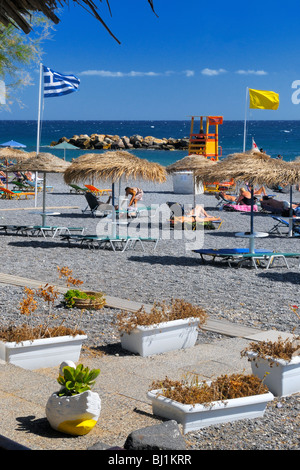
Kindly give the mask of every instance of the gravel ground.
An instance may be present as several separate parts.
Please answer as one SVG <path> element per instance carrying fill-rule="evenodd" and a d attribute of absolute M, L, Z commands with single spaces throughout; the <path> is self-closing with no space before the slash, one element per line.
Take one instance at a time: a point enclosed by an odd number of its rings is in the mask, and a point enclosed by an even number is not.
<path fill-rule="evenodd" d="M 2 265 L 1 272 L 41 280 L 41 284 L 58 282 L 57 266 L 68 266 L 73 272 L 73 276 L 83 281 L 85 290 L 100 290 L 109 295 L 140 302 L 151 303 L 157 300 L 170 300 L 174 298 L 181 298 L 205 308 L 211 318 L 222 319 L 260 329 L 273 329 L 300 334 L 300 319 L 289 306 L 299 304 L 299 291 L 300 273 L 297 259 L 288 259 L 289 270 L 278 259 L 268 271 L 246 267 L 232 269 L 224 262 L 202 264 L 199 256 L 190 250 L 192 241 L 182 236 L 195 236 L 181 232 L 171 233 L 170 239 L 165 239 L 165 233 L 154 252 L 152 244 L 146 245 L 145 252 L 138 249 L 124 253 L 101 249 L 91 250 L 73 245 L 69 248 L 66 242 L 58 239 L 3 235 L 0 249 Z M 188 444 L 194 449 L 299 449 L 299 394 L 274 401 L 268 408 L 264 418 L 214 426 L 187 435 Z M 75 206 L 79 209 L 60 209 L 61 215 L 48 217 L 47 223 L 53 225 L 83 226 L 86 233 L 95 233 L 100 219 L 81 212 L 87 206 L 84 196 L 70 193 L 61 176 L 49 175 L 46 183 L 54 185 L 54 191 L 47 194 L 47 207 Z M 211 195 L 197 195 L 197 202 L 203 204 L 208 213 L 224 219 L 220 230 L 204 231 L 203 248 L 249 247 L 247 238 L 234 237 L 234 233 L 250 231 L 250 214 L 219 211 L 216 207 L 217 200 Z M 112 344 L 118 349 L 119 337 L 115 322 L 116 310 L 105 309 L 105 313 L 100 315 L 93 311 L 86 313 L 80 324 L 88 335 L 88 346 Z M 41 216 L 22 209 L 35 209 L 33 200 L 12 201 L 0 199 L 0 215 L 2 224 L 41 224 Z M 139 182 L 125 182 L 143 187 L 145 192 L 144 201 L 146 205 L 176 201 L 186 204 L 192 204 L 192 195 L 173 194 L 172 180 L 161 185 Z M 23 294 L 22 287 L 0 286 L 0 312 L 1 324 L 22 322 L 16 307 Z M 300 252 L 298 239 L 283 235 L 256 239 L 256 248 L 265 248 L 280 251 Z M 268 232 L 275 222 L 268 214 L 256 213 L 254 221 L 255 231 Z M 59 300 L 54 308 L 54 312 L 66 317 L 65 325 L 77 323 L 78 318 L 70 317 Z M 216 335 L 206 333 L 204 341 L 214 340 Z M 300 203 L 300 194 L 295 192 L 294 200 Z M 277 199 L 287 199 L 286 195 L 276 194 Z M 38 207 L 42 204 L 41 195 L 38 195 Z M 123 182 L 122 194 L 125 186 Z"/>

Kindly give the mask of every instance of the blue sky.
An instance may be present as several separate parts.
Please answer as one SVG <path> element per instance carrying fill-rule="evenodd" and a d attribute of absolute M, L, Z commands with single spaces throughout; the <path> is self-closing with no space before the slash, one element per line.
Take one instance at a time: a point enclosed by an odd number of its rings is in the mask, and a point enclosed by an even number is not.
<path fill-rule="evenodd" d="M 43 119 L 126 120 L 188 120 L 191 115 L 222 115 L 226 120 L 245 119 L 245 109 L 246 87 L 279 92 L 280 104 L 277 111 L 247 109 L 247 119 L 300 119 L 300 104 L 292 103 L 292 95 L 299 99 L 300 82 L 292 89 L 292 83 L 300 79 L 300 61 L 299 57 L 300 35 L 299 23 L 300 11 L 300 2 L 287 0 L 283 5 L 279 0 L 253 1 L 249 4 L 236 1 L 223 2 L 219 0 L 209 3 L 202 0 L 153 0 L 158 17 L 153 14 L 146 0 L 110 0 L 112 12 L 110 16 L 105 2 L 99 3 L 104 19 L 121 42 L 120 46 L 93 17 L 80 7 L 69 6 L 60 12 L 61 23 L 55 26 L 52 39 L 44 43 L 43 64 L 61 73 L 74 73 L 81 81 L 79 91 L 66 96 L 45 100 Z M 14 104 L 9 112 L 2 112 L 1 119 L 37 119 L 38 105 L 38 71 L 33 72 L 34 84 L 26 88 L 20 95 L 24 108 Z"/>

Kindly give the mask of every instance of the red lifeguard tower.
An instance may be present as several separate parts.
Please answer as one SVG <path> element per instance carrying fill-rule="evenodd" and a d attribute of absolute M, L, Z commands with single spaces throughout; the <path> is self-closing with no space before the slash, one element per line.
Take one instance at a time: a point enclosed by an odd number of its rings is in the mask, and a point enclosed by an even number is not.
<path fill-rule="evenodd" d="M 211 159 L 218 160 L 220 154 L 222 156 L 222 148 L 218 144 L 218 126 L 223 124 L 223 116 L 191 116 L 191 125 L 189 143 L 188 154 L 198 154 Z M 200 122 L 199 131 L 196 133 L 194 132 L 195 118 L 199 118 Z M 214 126 L 214 132 L 210 132 L 210 126 Z M 204 119 L 205 121 L 205 131 L 204 128 Z"/>

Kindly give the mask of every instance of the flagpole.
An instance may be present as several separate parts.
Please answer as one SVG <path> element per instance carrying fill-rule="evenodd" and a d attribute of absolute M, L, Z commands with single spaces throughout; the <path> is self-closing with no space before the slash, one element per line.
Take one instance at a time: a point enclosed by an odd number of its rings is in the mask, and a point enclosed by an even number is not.
<path fill-rule="evenodd" d="M 40 63 L 40 70 L 39 89 L 39 94 L 38 113 L 37 133 L 37 143 L 36 152 L 38 156 L 40 149 L 40 131 L 41 111 L 42 91 L 42 63 Z M 35 208 L 37 205 L 37 196 L 38 172 L 35 172 Z"/>
<path fill-rule="evenodd" d="M 243 152 L 245 152 L 246 146 L 246 128 L 247 112 L 247 105 L 248 91 L 248 87 L 246 87 L 246 92 L 245 109 L 245 113 L 244 126 L 244 130 L 243 147 Z"/>

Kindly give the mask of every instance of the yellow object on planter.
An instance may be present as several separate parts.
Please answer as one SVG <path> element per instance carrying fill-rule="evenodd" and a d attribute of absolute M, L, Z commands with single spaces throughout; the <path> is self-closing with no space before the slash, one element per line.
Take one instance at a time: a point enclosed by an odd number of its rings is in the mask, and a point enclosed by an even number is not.
<path fill-rule="evenodd" d="M 83 420 L 83 421 L 79 419 L 80 420 L 69 421 L 65 421 L 59 424 L 57 430 L 61 432 L 73 435 L 84 435 L 89 433 L 92 428 L 96 425 L 97 421 L 92 419 L 87 420 Z"/>
<path fill-rule="evenodd" d="M 101 407 L 101 400 L 98 393 L 87 390 L 84 392 L 69 396 L 59 396 L 58 393 L 53 393 L 49 398 L 46 405 L 46 416 L 52 428 L 63 433 L 74 435 L 84 435 L 90 432 L 96 424 L 100 415 Z M 70 361 L 66 361 L 61 364 L 60 371 L 60 375 L 64 366 L 76 367 L 75 364 Z"/>

